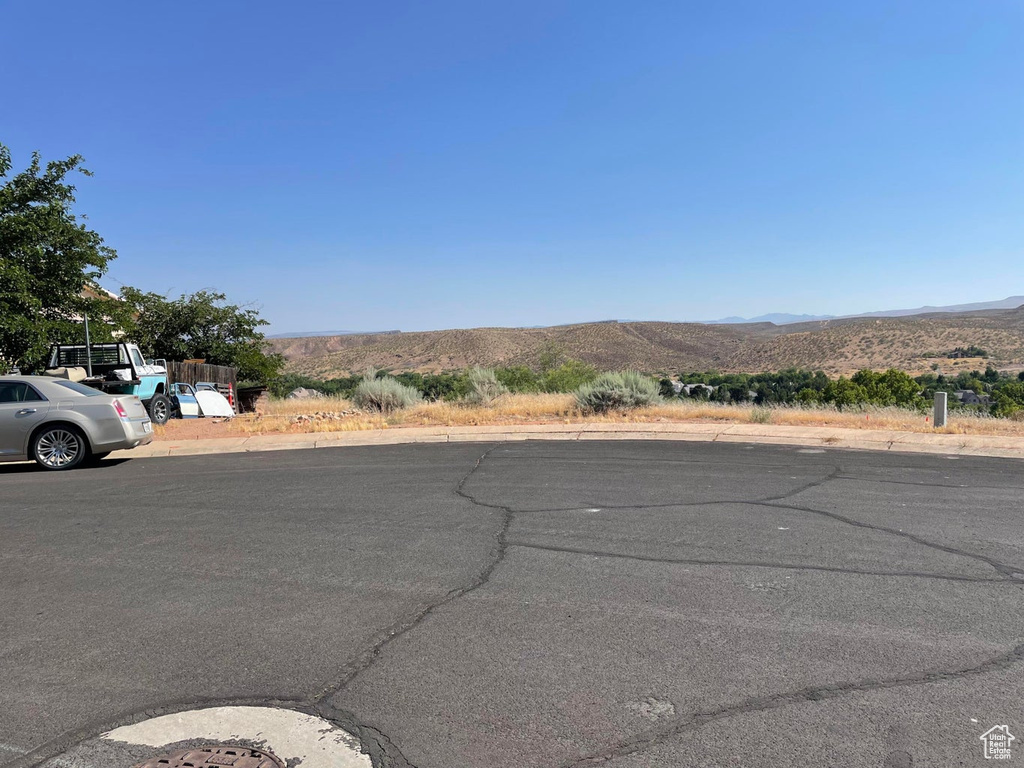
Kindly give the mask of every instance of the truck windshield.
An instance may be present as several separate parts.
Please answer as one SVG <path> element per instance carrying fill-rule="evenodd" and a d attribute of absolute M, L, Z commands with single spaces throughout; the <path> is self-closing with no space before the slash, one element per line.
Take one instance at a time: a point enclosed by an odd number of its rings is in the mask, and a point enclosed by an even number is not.
<path fill-rule="evenodd" d="M 102 392 L 77 382 L 66 380 L 55 380 L 53 383 L 81 395 L 88 396 L 103 396 Z"/>

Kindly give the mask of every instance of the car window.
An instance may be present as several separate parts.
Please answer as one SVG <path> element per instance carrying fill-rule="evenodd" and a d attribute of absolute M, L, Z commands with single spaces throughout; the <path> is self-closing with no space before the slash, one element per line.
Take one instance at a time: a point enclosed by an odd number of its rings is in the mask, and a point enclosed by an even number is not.
<path fill-rule="evenodd" d="M 68 389 L 77 394 L 85 396 L 102 396 L 102 392 L 80 383 L 67 380 L 60 380 L 56 379 L 52 382 L 58 386 Z"/>
<path fill-rule="evenodd" d="M 13 403 L 35 401 L 39 401 L 43 399 L 36 390 L 25 382 L 0 382 L 0 403 Z"/>
<path fill-rule="evenodd" d="M 144 364 L 142 357 L 138 350 L 132 349 L 130 353 L 134 364 L 137 368 L 143 366 Z"/>

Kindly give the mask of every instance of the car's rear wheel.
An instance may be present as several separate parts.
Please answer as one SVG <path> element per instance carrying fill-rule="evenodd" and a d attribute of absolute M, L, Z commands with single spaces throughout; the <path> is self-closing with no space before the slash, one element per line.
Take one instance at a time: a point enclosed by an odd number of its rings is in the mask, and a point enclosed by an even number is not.
<path fill-rule="evenodd" d="M 34 437 L 32 443 L 32 456 L 41 467 L 48 470 L 67 470 L 78 466 L 87 457 L 88 447 L 84 437 L 80 431 L 68 425 L 55 425 L 42 428 Z"/>
<path fill-rule="evenodd" d="M 154 424 L 161 425 L 165 425 L 171 416 L 172 408 L 171 400 L 162 394 L 155 394 L 148 404 L 148 410 L 151 420 Z"/>

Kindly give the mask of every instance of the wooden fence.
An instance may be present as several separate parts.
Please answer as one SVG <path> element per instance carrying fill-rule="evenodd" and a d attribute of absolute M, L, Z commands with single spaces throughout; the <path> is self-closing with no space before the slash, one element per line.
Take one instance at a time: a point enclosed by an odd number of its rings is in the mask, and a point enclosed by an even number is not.
<path fill-rule="evenodd" d="M 197 382 L 212 382 L 225 385 L 230 384 L 237 389 L 236 374 L 236 369 L 232 367 L 207 364 L 184 362 L 167 362 L 167 371 L 170 383 L 187 383 L 193 385 Z"/>

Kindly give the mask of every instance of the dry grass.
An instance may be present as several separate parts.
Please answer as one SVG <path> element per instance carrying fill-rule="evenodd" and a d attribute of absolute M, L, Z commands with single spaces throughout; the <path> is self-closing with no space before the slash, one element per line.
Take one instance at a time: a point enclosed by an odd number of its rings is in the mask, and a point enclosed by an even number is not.
<path fill-rule="evenodd" d="M 338 397 L 325 397 L 314 399 L 289 399 L 271 400 L 267 405 L 266 414 L 276 416 L 291 416 L 310 413 L 318 411 L 325 412 L 338 412 L 353 409 L 354 405 L 349 400 Z"/>
<path fill-rule="evenodd" d="M 246 434 L 357 431 L 413 426 L 467 426 L 557 423 L 649 423 L 653 422 L 706 423 L 748 423 L 799 426 L 819 426 L 933 433 L 1024 436 L 1024 421 L 951 413 L 948 427 L 936 430 L 924 414 L 904 409 L 872 407 L 861 410 L 840 411 L 829 407 L 806 408 L 793 406 L 770 407 L 705 403 L 694 401 L 669 401 L 652 407 L 621 413 L 582 415 L 570 394 L 514 394 L 500 397 L 490 405 L 474 406 L 449 402 L 431 402 L 389 415 L 358 413 L 328 417 L 322 420 L 295 423 L 296 415 L 337 414 L 352 410 L 352 403 L 340 398 L 272 401 L 262 416 L 236 419 L 231 432 Z"/>

